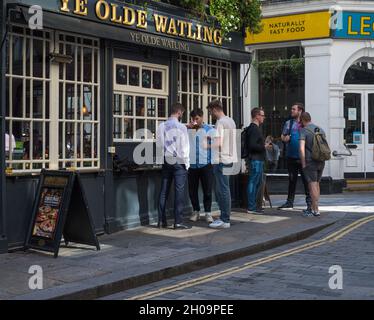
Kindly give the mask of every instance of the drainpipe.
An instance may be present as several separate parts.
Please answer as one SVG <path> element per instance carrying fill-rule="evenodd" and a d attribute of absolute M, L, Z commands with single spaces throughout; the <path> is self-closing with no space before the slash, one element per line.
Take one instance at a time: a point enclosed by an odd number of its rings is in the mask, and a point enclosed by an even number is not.
<path fill-rule="evenodd" d="M 5 192 L 6 181 L 5 178 L 5 118 L 6 89 L 5 80 L 6 56 L 6 47 L 7 27 L 6 1 L 3 1 L 0 5 L 0 15 L 1 19 L 0 28 L 0 37 L 1 41 L 0 48 L 0 253 L 6 253 L 8 249 L 7 237 L 6 232 L 6 215 L 5 208 L 6 210 L 5 199 L 6 199 Z"/>
<path fill-rule="evenodd" d="M 252 60 L 253 59 L 251 59 L 248 64 L 248 68 L 246 72 L 245 76 L 241 84 L 241 120 L 242 124 L 240 125 L 244 126 L 244 85 L 246 80 L 247 80 L 249 73 Z"/>

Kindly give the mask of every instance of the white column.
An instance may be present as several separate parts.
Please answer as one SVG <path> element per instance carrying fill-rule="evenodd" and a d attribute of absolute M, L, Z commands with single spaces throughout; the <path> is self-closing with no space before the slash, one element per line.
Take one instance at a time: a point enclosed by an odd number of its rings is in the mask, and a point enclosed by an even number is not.
<path fill-rule="evenodd" d="M 332 150 L 341 150 L 341 146 L 343 141 L 344 118 L 342 118 L 342 112 L 340 107 L 341 103 L 342 95 L 340 88 L 331 90 L 330 83 L 330 73 L 332 69 L 332 63 L 331 48 L 334 40 L 328 39 L 322 40 L 303 41 L 302 44 L 305 50 L 305 101 L 306 111 L 310 113 L 312 117 L 312 122 L 323 128 L 326 133 L 328 141 Z M 324 172 L 324 176 L 330 176 L 334 179 L 344 179 L 343 162 L 341 159 L 334 159 L 327 162 Z"/>

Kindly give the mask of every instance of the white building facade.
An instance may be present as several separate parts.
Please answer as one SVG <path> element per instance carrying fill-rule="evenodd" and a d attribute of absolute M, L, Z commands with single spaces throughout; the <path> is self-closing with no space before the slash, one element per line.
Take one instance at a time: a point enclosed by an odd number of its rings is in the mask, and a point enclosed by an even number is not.
<path fill-rule="evenodd" d="M 264 107 L 269 121 L 275 123 L 281 114 L 280 120 L 284 120 L 292 104 L 293 99 L 305 103 L 306 111 L 310 113 L 314 122 L 325 130 L 331 149 L 340 153 L 348 153 L 344 146 L 345 141 L 352 152 L 352 156 L 337 156 L 327 163 L 323 176 L 337 186 L 347 178 L 363 178 L 374 177 L 374 6 L 372 1 L 291 1 L 277 2 L 269 1 L 263 5 L 264 31 L 259 35 L 247 35 L 247 49 L 253 54 L 254 62 L 246 79 L 244 79 L 248 66 L 242 66 L 244 106 L 243 114 L 246 125 L 250 120 L 250 109 L 257 106 Z M 283 64 L 287 66 L 281 73 L 290 72 L 295 69 L 295 56 L 290 57 L 281 53 L 281 59 L 273 55 L 277 52 L 290 51 L 296 52 L 294 48 L 298 48 L 302 56 L 296 57 L 303 61 L 304 69 L 301 73 L 302 83 L 300 87 L 302 92 L 295 96 L 294 85 L 289 81 L 282 85 L 272 84 L 263 90 L 264 82 L 266 87 L 266 64 L 276 72 L 276 65 L 261 61 L 264 52 L 270 52 L 279 67 L 281 60 L 293 60 Z M 279 130 L 272 129 L 269 125 L 265 129 L 265 135 L 279 135 Z M 273 94 L 274 100 L 268 99 Z"/>

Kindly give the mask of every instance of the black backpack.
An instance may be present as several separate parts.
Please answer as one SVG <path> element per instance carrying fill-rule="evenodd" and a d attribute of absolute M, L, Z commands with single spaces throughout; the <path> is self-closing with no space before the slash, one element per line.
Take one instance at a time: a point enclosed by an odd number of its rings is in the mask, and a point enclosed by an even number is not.
<path fill-rule="evenodd" d="M 244 128 L 241 134 L 241 158 L 244 159 L 248 158 L 250 155 L 248 143 L 248 138 L 249 126 L 245 127 L 247 128 Z"/>

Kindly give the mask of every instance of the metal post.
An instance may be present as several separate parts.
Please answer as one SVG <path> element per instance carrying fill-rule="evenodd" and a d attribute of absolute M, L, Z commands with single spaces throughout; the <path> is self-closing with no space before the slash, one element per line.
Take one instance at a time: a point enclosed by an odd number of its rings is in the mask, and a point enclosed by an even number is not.
<path fill-rule="evenodd" d="M 5 192 L 5 147 L 5 109 L 6 97 L 5 99 L 6 91 L 5 79 L 6 67 L 6 46 L 5 42 L 1 49 L 0 56 L 0 253 L 6 253 L 8 249 L 8 245 L 6 231 L 6 215 L 5 208 L 6 210 L 5 199 L 6 199 Z M 0 31 L 1 43 L 3 43 L 3 40 L 6 35 L 7 14 L 6 13 L 6 1 L 2 1 L 0 7 Z"/>

